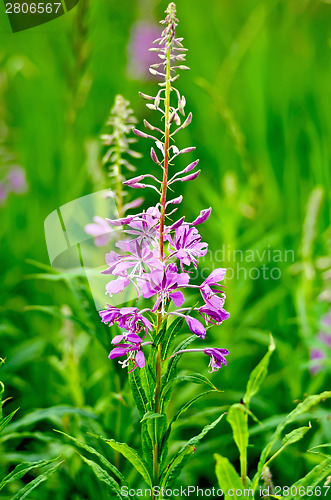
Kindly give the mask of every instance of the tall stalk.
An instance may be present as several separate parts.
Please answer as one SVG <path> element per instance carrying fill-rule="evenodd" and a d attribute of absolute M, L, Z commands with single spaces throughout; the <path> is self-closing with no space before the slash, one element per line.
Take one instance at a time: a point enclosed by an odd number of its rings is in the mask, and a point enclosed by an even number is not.
<path fill-rule="evenodd" d="M 164 261 L 164 232 L 165 218 L 166 200 L 168 181 L 169 155 L 170 127 L 169 119 L 170 113 L 171 76 L 171 57 L 172 41 L 174 37 L 174 20 L 175 12 L 170 4 L 168 8 L 169 20 L 166 47 L 165 46 L 166 56 L 165 81 L 165 101 L 164 109 L 165 113 L 164 136 L 164 140 L 163 147 L 164 151 L 163 172 L 163 176 L 161 188 L 160 209 L 159 244 L 159 256 L 160 260 Z M 155 363 L 155 374 L 156 378 L 155 397 L 155 413 L 160 413 L 161 377 L 162 373 L 161 344 L 159 342 Z M 154 484 L 157 486 L 159 482 L 159 454 L 158 435 L 157 428 L 159 419 L 155 418 L 155 442 L 153 448 L 153 474 Z M 163 320 L 162 312 L 158 312 L 157 335 L 159 334 L 160 326 Z"/>

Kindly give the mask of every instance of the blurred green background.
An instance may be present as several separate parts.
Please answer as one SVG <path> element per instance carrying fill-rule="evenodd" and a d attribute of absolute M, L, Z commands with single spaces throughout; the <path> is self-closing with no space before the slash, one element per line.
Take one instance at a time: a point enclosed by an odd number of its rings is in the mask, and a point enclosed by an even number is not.
<path fill-rule="evenodd" d="M 306 395 L 330 389 L 330 347 L 319 339 L 330 311 L 331 249 L 330 208 L 331 124 L 331 6 L 329 0 L 221 0 L 177 0 L 180 33 L 188 50 L 187 62 L 191 69 L 180 77 L 177 87 L 186 97 L 188 110 L 193 111 L 193 122 L 178 139 L 178 146 L 196 146 L 202 172 L 198 180 L 184 186 L 184 201 L 179 211 L 192 221 L 203 208 L 213 206 L 212 217 L 199 229 L 211 250 L 202 263 L 202 268 L 227 267 L 234 271 L 226 281 L 227 307 L 231 314 L 230 320 L 210 331 L 209 344 L 229 348 L 228 366 L 211 376 L 214 383 L 224 392 L 192 407 L 184 423 L 176 426 L 176 437 L 182 441 L 219 413 L 227 404 L 241 401 L 249 374 L 266 351 L 271 331 L 278 345 L 263 389 L 252 403 L 252 410 L 265 425 L 252 424 L 249 470 L 256 469 L 256 459 L 273 425 Z M 121 0 L 80 1 L 78 6 L 61 18 L 33 29 L 12 34 L 2 4 L 0 8 L 0 183 L 4 184 L 10 163 L 21 165 L 26 173 L 27 191 L 7 194 L 0 207 L 1 225 L 0 357 L 7 359 L 0 372 L 8 400 L 4 413 L 21 407 L 0 443 L 0 463 L 5 474 L 16 463 L 64 454 L 66 461 L 56 475 L 34 492 L 32 498 L 109 498 L 66 441 L 53 432 L 54 427 L 84 439 L 86 431 L 96 431 L 106 436 L 135 443 L 138 416 L 132 412 L 125 374 L 107 358 L 111 335 L 101 324 L 83 276 L 61 276 L 51 271 L 44 236 L 44 221 L 49 213 L 66 203 L 106 187 L 101 173 L 99 136 L 118 92 L 130 101 L 140 124 L 144 118 L 155 120 L 138 95 L 138 90 L 154 95 L 157 82 L 138 70 L 145 64 L 139 48 L 158 19 L 162 19 L 167 2 Z M 274 484 L 288 485 L 311 469 L 317 459 L 306 453 L 307 447 L 331 441 L 327 404 L 308 415 L 314 426 L 304 441 L 290 448 L 273 465 Z M 227 455 L 235 465 L 239 462 L 229 426 L 224 420 L 199 447 L 182 476 L 182 484 L 216 485 L 212 455 L 216 452 Z M 137 147 L 145 156 L 136 162 L 139 174 L 152 169 L 148 141 L 140 141 Z M 180 369 L 207 372 L 206 359 L 182 359 Z M 202 389 L 195 385 L 176 392 L 175 407 Z M 133 482 L 137 480 L 130 468 L 106 450 Z M 2 498 L 11 498 L 20 485 L 15 482 Z M 262 265 L 274 272 L 275 279 L 263 277 Z M 146 192 L 145 208 L 159 201 Z M 320 357 L 311 359 L 317 349 Z M 134 38 L 139 47 L 132 48 Z"/>

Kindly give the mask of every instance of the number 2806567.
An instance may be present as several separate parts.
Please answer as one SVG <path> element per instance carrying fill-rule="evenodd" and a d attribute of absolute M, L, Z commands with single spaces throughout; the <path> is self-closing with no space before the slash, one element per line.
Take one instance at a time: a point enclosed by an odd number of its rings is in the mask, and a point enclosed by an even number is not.
<path fill-rule="evenodd" d="M 35 3 L 29 3 L 25 2 L 21 3 L 15 2 L 17 3 L 6 3 L 6 13 L 9 14 L 22 14 L 20 13 L 27 14 L 50 14 L 55 13 L 56 15 L 62 6 L 62 3 L 45 3 L 41 2 Z"/>

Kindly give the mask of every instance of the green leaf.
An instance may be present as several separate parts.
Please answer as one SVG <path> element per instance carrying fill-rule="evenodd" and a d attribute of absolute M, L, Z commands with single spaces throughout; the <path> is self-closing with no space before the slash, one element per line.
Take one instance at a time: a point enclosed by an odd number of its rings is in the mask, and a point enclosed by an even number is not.
<path fill-rule="evenodd" d="M 91 468 L 98 480 L 106 484 L 111 492 L 115 494 L 118 499 L 122 500 L 123 497 L 120 493 L 120 489 L 118 483 L 101 467 L 95 462 L 91 460 L 88 459 L 82 455 L 79 455 L 86 464 Z"/>
<path fill-rule="evenodd" d="M 186 320 L 182 317 L 177 317 L 171 324 L 168 328 L 162 342 L 162 349 L 161 353 L 162 355 L 162 359 L 165 359 L 167 357 L 172 343 L 177 334 L 179 333 L 182 328 L 185 321 Z"/>
<path fill-rule="evenodd" d="M 253 479 L 252 484 L 254 491 L 256 490 L 262 471 L 271 450 L 274 445 L 280 438 L 282 432 L 285 427 L 289 424 L 296 420 L 300 415 L 310 410 L 314 406 L 315 406 L 326 399 L 331 397 L 331 391 L 326 391 L 318 395 L 312 395 L 307 397 L 303 402 L 299 403 L 295 409 L 281 422 L 278 425 L 274 433 L 268 443 L 263 450 L 261 454 L 258 466 L 257 472 Z"/>
<path fill-rule="evenodd" d="M 12 499 L 13 500 L 22 500 L 26 498 L 37 486 L 48 479 L 52 474 L 54 474 L 63 462 L 64 461 L 62 461 L 54 467 L 49 469 L 42 474 L 37 477 L 32 481 L 30 482 L 15 495 Z"/>
<path fill-rule="evenodd" d="M 247 414 L 243 408 L 243 405 L 239 404 L 235 404 L 231 406 L 227 416 L 227 420 L 230 424 L 233 432 L 233 437 L 239 451 L 240 457 L 241 470 L 241 474 L 242 478 L 246 478 L 247 472 L 247 449 L 249 440 L 249 436 L 247 419 Z"/>
<path fill-rule="evenodd" d="M 96 414 L 89 410 L 82 408 L 73 407 L 67 406 L 55 406 L 47 408 L 37 409 L 27 414 L 22 418 L 10 424 L 6 432 L 9 430 L 12 432 L 23 427 L 30 426 L 40 421 L 45 419 L 49 420 L 59 426 L 61 426 L 63 416 L 71 414 L 78 415 L 91 419 L 95 419 L 97 418 Z"/>
<path fill-rule="evenodd" d="M 179 354 L 170 359 L 166 372 L 162 378 L 162 388 L 167 385 L 170 381 L 174 379 L 176 375 L 177 365 L 182 355 L 183 354 Z M 186 339 L 177 346 L 173 352 L 173 354 L 179 351 L 187 348 L 190 344 L 192 342 L 197 339 L 197 335 L 192 335 Z M 169 403 L 171 396 L 172 391 L 170 388 L 167 392 L 161 399 L 161 409 L 163 413 L 165 411 Z"/>
<path fill-rule="evenodd" d="M 100 453 L 92 447 L 61 431 L 57 430 L 54 431 L 56 432 L 63 435 L 69 439 L 78 447 L 98 457 L 103 465 L 109 469 L 123 484 L 127 485 L 125 478 L 119 470 L 112 464 Z"/>
<path fill-rule="evenodd" d="M 293 444 L 303 438 L 303 436 L 311 429 L 311 425 L 310 422 L 308 427 L 302 427 L 295 429 L 284 437 L 282 441 L 283 446 L 267 461 L 265 465 L 267 465 L 283 451 L 288 445 Z"/>
<path fill-rule="evenodd" d="M 264 380 L 267 374 L 270 357 L 275 349 L 275 343 L 273 338 L 270 334 L 270 341 L 267 353 L 253 370 L 251 373 L 248 381 L 245 395 L 243 399 L 245 405 L 248 407 L 251 399 L 258 391 Z"/>
<path fill-rule="evenodd" d="M 207 433 L 211 430 L 218 424 L 225 414 L 225 412 L 209 425 L 206 425 L 198 435 L 192 438 L 182 447 L 171 461 L 161 477 L 161 487 L 170 487 L 178 477 L 186 462 L 189 455 L 194 452 L 196 446 Z"/>
<path fill-rule="evenodd" d="M 190 382 L 196 384 L 204 384 L 208 385 L 214 390 L 218 392 L 220 392 L 210 380 L 205 376 L 199 373 L 195 373 L 188 375 L 178 376 L 174 379 L 170 381 L 163 387 L 162 392 L 165 395 L 168 390 L 176 384 L 178 383 L 185 382 Z"/>
<path fill-rule="evenodd" d="M 1 433 L 9 423 L 12 419 L 18 410 L 20 408 L 18 408 L 15 410 L 10 414 L 3 419 L 0 423 L 0 435 Z"/>
<path fill-rule="evenodd" d="M 218 454 L 215 454 L 214 457 L 216 461 L 216 474 L 218 481 L 219 486 L 222 490 L 224 494 L 224 499 L 231 498 L 237 500 L 239 497 L 235 494 L 236 490 L 243 491 L 243 485 L 239 476 L 237 472 L 233 466 L 226 457 L 224 457 Z M 233 495 L 229 496 L 228 493 L 230 489 L 233 490 Z"/>
<path fill-rule="evenodd" d="M 155 377 L 152 372 L 150 367 L 147 363 L 144 368 L 140 369 L 140 374 L 139 372 L 141 385 L 147 397 L 147 401 L 151 401 L 152 398 L 154 394 L 155 388 Z"/>
<path fill-rule="evenodd" d="M 300 487 L 304 489 L 310 487 L 312 491 L 321 481 L 322 481 L 331 474 L 331 457 L 329 457 L 313 468 L 308 474 L 292 485 L 290 489 L 290 494 L 292 489 L 296 488 L 297 493 Z M 302 498 L 302 495 L 295 494 L 295 495 L 289 494 L 291 495 L 281 497 L 282 500 L 288 499 L 289 500 L 296 498 Z"/>
<path fill-rule="evenodd" d="M 155 413 L 150 411 L 146 413 L 140 421 L 141 422 L 142 422 L 148 419 L 154 419 L 162 417 L 164 418 L 165 416 L 165 414 Z"/>
<path fill-rule="evenodd" d="M 28 462 L 22 463 L 15 467 L 15 469 L 4 478 L 0 483 L 0 490 L 7 484 L 12 481 L 15 481 L 20 479 L 27 473 L 31 470 L 35 468 L 39 468 L 48 465 L 53 462 L 59 459 L 61 457 L 57 457 L 51 460 L 41 460 L 36 462 L 30 463 Z"/>
<path fill-rule="evenodd" d="M 161 448 L 162 452 L 161 457 L 161 470 L 163 470 L 163 462 L 166 458 L 167 454 L 167 442 L 169 438 L 171 432 L 172 426 L 185 411 L 187 411 L 190 406 L 196 401 L 204 396 L 213 392 L 216 392 L 213 390 L 209 390 L 195 397 L 186 403 L 182 408 L 178 410 L 172 419 L 163 437 L 162 442 Z"/>
<path fill-rule="evenodd" d="M 303 438 L 303 437 L 311 428 L 311 424 L 308 426 L 306 426 L 295 429 L 291 432 L 290 433 L 285 435 L 282 441 L 283 446 L 287 446 L 291 444 L 293 444 Z"/>
<path fill-rule="evenodd" d="M 141 441 L 143 456 L 148 466 L 150 473 L 153 469 L 153 442 L 151 436 L 155 437 L 155 430 L 153 420 L 147 419 L 149 420 L 144 420 L 141 424 Z"/>
<path fill-rule="evenodd" d="M 311 451 L 319 448 L 324 448 L 331 447 L 331 443 L 323 443 L 325 444 L 318 445 L 313 447 L 308 450 L 309 452 L 313 452 Z"/>
<path fill-rule="evenodd" d="M 129 375 L 129 381 L 133 396 L 135 402 L 137 407 L 140 418 L 143 418 L 148 409 L 148 401 L 144 390 L 141 382 L 139 370 L 135 369 Z"/>
<path fill-rule="evenodd" d="M 152 480 L 146 463 L 140 456 L 137 451 L 128 446 L 126 443 L 121 443 L 117 442 L 113 439 L 109 440 L 102 438 L 105 442 L 115 450 L 121 453 L 126 459 L 130 461 L 130 462 L 141 475 L 149 486 L 152 487 Z"/>
<path fill-rule="evenodd" d="M 167 320 L 163 320 L 159 330 L 158 334 L 155 335 L 153 345 L 154 343 L 154 347 L 158 347 L 158 346 L 162 340 L 163 343 L 163 339 L 166 334 L 167 330 Z"/>

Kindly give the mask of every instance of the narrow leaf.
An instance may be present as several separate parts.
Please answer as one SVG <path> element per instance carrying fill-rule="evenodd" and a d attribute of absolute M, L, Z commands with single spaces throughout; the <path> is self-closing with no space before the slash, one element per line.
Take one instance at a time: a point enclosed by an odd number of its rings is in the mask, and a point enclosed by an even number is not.
<path fill-rule="evenodd" d="M 147 399 L 146 394 L 142 386 L 139 370 L 135 369 L 129 375 L 129 380 L 132 392 L 138 411 L 140 418 L 142 418 L 147 411 L 148 400 Z"/>
<path fill-rule="evenodd" d="M 303 438 L 303 437 L 311 428 L 311 424 L 308 425 L 310 426 L 306 426 L 299 428 L 295 429 L 291 432 L 290 433 L 285 435 L 281 443 L 285 446 L 292 444 L 298 441 Z"/>
<path fill-rule="evenodd" d="M 171 345 L 173 341 L 176 336 L 180 331 L 185 323 L 185 319 L 182 317 L 178 317 L 171 323 L 167 330 L 163 340 L 162 343 L 162 359 L 166 358 L 168 356 Z"/>
<path fill-rule="evenodd" d="M 140 421 L 141 422 L 142 422 L 148 419 L 154 419 L 162 417 L 166 417 L 165 416 L 164 414 L 156 413 L 150 411 L 146 413 Z"/>
<path fill-rule="evenodd" d="M 312 491 L 313 488 L 319 485 L 319 483 L 329 476 L 331 473 L 331 457 L 329 457 L 313 468 L 308 474 L 298 481 L 291 486 L 290 491 L 290 495 L 281 497 L 282 500 L 285 499 L 291 500 L 298 497 L 298 491 L 301 486 L 305 491 L 305 488 L 310 487 Z M 294 495 L 291 494 L 291 491 L 296 491 L 296 494 Z"/>
<path fill-rule="evenodd" d="M 239 498 L 235 493 L 237 490 L 242 491 L 243 489 L 243 485 L 238 474 L 233 466 L 226 457 L 224 457 L 218 454 L 215 454 L 214 457 L 216 461 L 216 474 L 218 481 L 218 483 L 224 494 L 224 499 L 231 498 L 236 500 Z M 232 492 L 231 497 L 228 495 L 229 489 Z"/>
<path fill-rule="evenodd" d="M 112 439 L 110 440 L 104 439 L 105 442 L 115 450 L 121 453 L 126 459 L 130 461 L 130 462 L 141 475 L 149 486 L 152 487 L 152 480 L 149 472 L 145 462 L 139 455 L 138 452 L 130 447 L 125 443 L 119 443 Z"/>
<path fill-rule="evenodd" d="M 0 483 L 0 490 L 7 484 L 12 481 L 15 481 L 20 479 L 27 473 L 31 470 L 35 468 L 39 468 L 48 465 L 53 462 L 59 459 L 61 457 L 57 457 L 51 460 L 42 460 L 35 462 L 31 463 L 27 462 L 26 463 L 22 463 L 15 467 L 15 469 L 4 478 Z"/>
<path fill-rule="evenodd" d="M 205 426 L 200 433 L 196 436 L 190 439 L 178 452 L 169 464 L 162 476 L 161 482 L 161 486 L 166 487 L 170 487 L 178 477 L 186 462 L 189 454 L 193 453 L 196 447 L 204 436 L 218 424 L 225 414 L 220 415 L 217 419 L 210 424 Z"/>
<path fill-rule="evenodd" d="M 307 397 L 303 402 L 299 403 L 295 409 L 288 415 L 286 417 L 283 421 L 279 423 L 274 433 L 268 443 L 263 450 L 261 454 L 258 466 L 257 472 L 253 479 L 252 484 L 254 491 L 256 490 L 263 468 L 266 462 L 268 456 L 271 450 L 274 445 L 280 438 L 281 434 L 283 430 L 286 426 L 294 421 L 302 414 L 310 410 L 310 409 L 326 399 L 331 397 L 331 391 L 326 391 L 318 395 L 312 395 Z"/>
<path fill-rule="evenodd" d="M 215 392 L 214 390 L 210 390 L 200 394 L 189 401 L 181 408 L 178 410 L 172 419 L 163 437 L 162 442 L 161 448 L 162 450 L 161 461 L 161 465 L 164 458 L 165 459 L 166 455 L 165 451 L 166 451 L 167 442 L 169 438 L 171 432 L 172 426 L 185 411 L 187 411 L 190 406 L 196 401 L 204 396 L 213 392 Z M 161 471 L 162 469 L 162 464 L 161 466 Z"/>
<path fill-rule="evenodd" d="M 242 477 L 246 478 L 247 472 L 247 450 L 249 438 L 248 426 L 247 419 L 247 415 L 242 407 L 244 406 L 240 404 L 233 404 L 230 409 L 227 416 L 227 419 L 231 426 L 233 434 L 233 437 L 239 451 L 241 468 L 242 473 Z"/>
<path fill-rule="evenodd" d="M 1 433 L 9 423 L 12 419 L 19 408 L 18 408 L 4 418 L 0 423 L 0 435 Z"/>
<path fill-rule="evenodd" d="M 106 484 L 112 493 L 114 493 L 118 499 L 122 500 L 123 497 L 122 497 L 120 493 L 120 489 L 118 483 L 101 467 L 95 462 L 91 460 L 88 459 L 82 455 L 80 455 L 80 456 L 85 463 L 91 468 L 98 480 Z"/>
<path fill-rule="evenodd" d="M 202 374 L 198 373 L 193 374 L 180 376 L 178 376 L 174 379 L 168 382 L 163 388 L 163 394 L 166 394 L 167 391 L 177 383 L 186 382 L 190 382 L 196 384 L 204 384 L 208 385 L 215 391 L 220 392 L 215 386 L 207 377 Z"/>
<path fill-rule="evenodd" d="M 273 338 L 270 334 L 270 341 L 267 353 L 258 364 L 251 373 L 248 381 L 245 395 L 243 399 L 245 405 L 248 407 L 251 399 L 258 391 L 264 380 L 267 374 L 268 367 L 270 358 L 272 354 L 275 349 L 275 343 Z"/>
<path fill-rule="evenodd" d="M 59 433 L 63 435 L 69 439 L 78 447 L 98 457 L 103 465 L 109 469 L 123 484 L 127 485 L 127 483 L 124 477 L 120 471 L 112 464 L 100 453 L 92 447 L 61 431 L 57 430 L 54 431 Z"/>
<path fill-rule="evenodd" d="M 30 482 L 15 495 L 12 499 L 13 500 L 22 500 L 26 498 L 37 486 L 48 479 L 52 474 L 54 474 L 63 462 L 64 461 L 62 461 L 54 467 L 49 469 L 42 474 L 37 477 L 32 481 Z"/>

